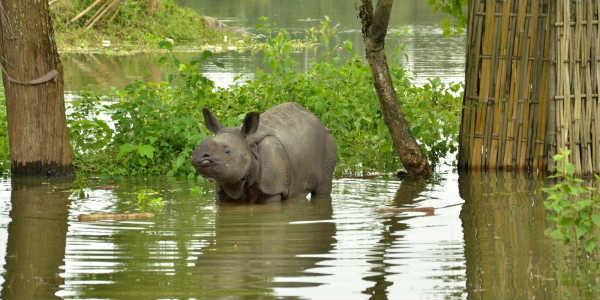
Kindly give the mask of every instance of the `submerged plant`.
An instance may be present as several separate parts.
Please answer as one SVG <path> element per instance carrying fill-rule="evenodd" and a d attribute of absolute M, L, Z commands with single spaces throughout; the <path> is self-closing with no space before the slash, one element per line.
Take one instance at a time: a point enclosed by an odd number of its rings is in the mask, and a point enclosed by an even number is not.
<path fill-rule="evenodd" d="M 599 246 L 598 232 L 600 231 L 600 197 L 594 187 L 586 186 L 583 180 L 574 176 L 575 171 L 574 166 L 567 160 L 570 154 L 569 150 L 563 149 L 560 153 L 554 156 L 557 166 L 558 173 L 549 177 L 556 179 L 558 182 L 550 187 L 542 190 L 549 194 L 544 203 L 546 209 L 548 213 L 547 218 L 555 225 L 546 229 L 545 233 L 554 239 L 561 240 L 566 244 L 572 242 L 582 246 L 589 253 L 594 252 Z M 600 177 L 596 174 L 596 180 L 600 183 Z"/>

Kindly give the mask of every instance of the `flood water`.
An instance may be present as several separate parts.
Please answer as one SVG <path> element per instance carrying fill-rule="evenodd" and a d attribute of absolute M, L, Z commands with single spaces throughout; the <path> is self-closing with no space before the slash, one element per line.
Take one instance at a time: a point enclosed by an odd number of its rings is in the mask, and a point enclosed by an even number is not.
<path fill-rule="evenodd" d="M 394 3 L 388 36 L 387 48 L 391 59 L 400 60 L 413 72 L 417 83 L 425 83 L 429 78 L 438 76 L 447 82 L 462 82 L 464 77 L 464 35 L 444 37 L 438 25 L 443 16 L 433 14 L 426 1 L 410 0 L 398 0 Z M 351 40 L 358 54 L 364 51 L 355 1 L 320 1 L 316 0 L 304 1 L 280 1 L 236 0 L 232 1 L 210 0 L 194 1 L 179 0 L 178 3 L 198 10 L 201 14 L 215 17 L 227 24 L 242 27 L 253 33 L 257 33 L 254 26 L 261 24 L 260 17 L 267 16 L 270 22 L 275 22 L 278 28 L 284 28 L 297 38 L 301 39 L 308 28 L 318 26 L 328 16 L 330 20 L 330 27 L 335 27 L 337 33 L 332 43 L 340 43 L 345 40 Z M 168 72 L 164 67 L 157 64 L 160 54 L 139 53 L 134 55 L 119 56 L 98 54 L 76 54 L 68 53 L 61 56 L 65 71 L 65 90 L 72 94 L 82 90 L 104 90 L 114 86 L 120 88 L 136 80 L 151 81 L 155 82 L 165 80 Z M 236 76 L 240 76 L 244 79 L 252 79 L 257 68 L 262 67 L 262 56 L 248 52 L 227 51 L 215 54 L 216 60 L 224 64 L 225 68 L 220 68 L 208 63 L 202 67 L 205 75 L 222 88 L 232 84 Z M 307 50 L 294 53 L 299 62 L 300 71 L 309 67 L 312 50 Z M 197 57 L 199 53 L 179 53 L 178 56 L 184 61 Z M 404 51 L 397 50 L 401 46 Z"/>
<path fill-rule="evenodd" d="M 280 204 L 258 205 L 217 205 L 212 185 L 165 177 L 116 179 L 95 183 L 81 191 L 72 181 L 42 178 L 23 180 L 0 179 L 0 299 L 444 299 L 600 299 L 600 280 L 591 263 L 575 254 L 572 248 L 549 240 L 543 233 L 547 226 L 540 187 L 545 184 L 543 178 L 508 172 L 459 174 L 449 166 L 442 166 L 431 179 L 424 181 L 390 179 L 334 179 L 331 201 L 311 202 L 305 199 L 294 199 Z M 360 32 L 353 1 L 259 1 L 182 0 L 178 2 L 235 25 L 252 28 L 263 14 L 295 34 L 300 33 L 328 15 L 334 23 L 339 22 L 339 37 L 360 46 Z M 444 38 L 437 26 L 441 17 L 432 14 L 425 1 L 396 1 L 391 27 L 397 33 L 408 27 L 410 35 L 389 38 L 405 45 L 408 56 L 407 66 L 415 73 L 417 82 L 424 82 L 431 76 L 440 76 L 445 82 L 462 81 L 464 70 L 464 36 Z M 117 56 L 70 54 L 62 57 L 65 67 L 65 86 L 70 94 L 88 89 L 101 90 L 112 86 L 121 87 L 134 80 L 158 81 L 166 76 L 153 55 Z M 205 67 L 206 74 L 221 86 L 228 86 L 238 74 L 251 78 L 261 59 L 250 53 L 225 52 L 217 56 L 226 68 Z M 138 202 L 144 191 L 153 191 L 163 198 L 164 207 L 155 209 L 156 217 L 132 220 L 77 221 L 80 214 L 140 212 L 153 211 Z M 436 214 L 394 212 L 393 208 L 434 207 Z"/>
<path fill-rule="evenodd" d="M 428 181 L 381 179 L 338 179 L 334 181 L 332 200 L 315 202 L 299 199 L 268 205 L 215 205 L 214 190 L 208 185 L 166 178 L 128 179 L 112 182 L 110 187 L 99 186 L 73 192 L 71 182 L 36 179 L 0 182 L 0 255 L 4 260 L 1 279 L 1 299 L 191 299 L 223 298 L 242 299 L 518 299 L 598 298 L 597 278 L 586 276 L 589 267 L 575 259 L 568 248 L 548 240 L 543 232 L 546 227 L 542 196 L 537 189 L 543 184 L 539 179 L 511 173 L 472 173 L 459 175 L 452 171 L 439 173 Z M 153 218 L 126 221 L 110 220 L 81 222 L 76 218 L 79 214 L 138 212 L 143 210 L 137 203 L 137 194 L 148 187 L 163 196 L 164 206 Z M 389 209 L 434 206 L 435 214 L 393 212 Z"/>

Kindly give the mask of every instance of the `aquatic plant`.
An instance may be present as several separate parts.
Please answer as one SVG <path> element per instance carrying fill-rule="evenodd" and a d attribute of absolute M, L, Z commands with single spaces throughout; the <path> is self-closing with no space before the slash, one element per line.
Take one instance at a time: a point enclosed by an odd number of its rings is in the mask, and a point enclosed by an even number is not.
<path fill-rule="evenodd" d="M 573 242 L 582 246 L 589 254 L 598 249 L 600 241 L 597 234 L 600 230 L 600 196 L 597 192 L 597 188 L 585 184 L 586 182 L 582 179 L 574 177 L 574 165 L 567 160 L 571 152 L 566 149 L 562 149 L 554 158 L 557 163 L 557 173 L 549 177 L 556 179 L 557 183 L 547 188 L 543 189 L 548 195 L 544 203 L 547 213 L 547 218 L 555 226 L 546 228 L 545 234 L 557 240 L 562 240 L 565 244 Z M 595 175 L 597 182 L 600 182 L 600 176 Z"/>
<path fill-rule="evenodd" d="M 210 63 L 218 65 L 210 52 L 205 51 L 189 62 L 183 62 L 170 52 L 159 61 L 164 64 L 171 64 L 175 72 L 169 75 L 166 82 L 156 83 L 135 82 L 120 90 L 114 90 L 104 95 L 82 94 L 80 98 L 69 104 L 68 121 L 70 136 L 75 153 L 75 164 L 83 175 L 104 174 L 109 176 L 154 175 L 186 176 L 191 179 L 196 178 L 195 171 L 189 162 L 192 150 L 210 133 L 203 127 L 202 107 L 209 107 L 226 126 L 239 126 L 248 111 L 264 111 L 282 102 L 295 101 L 316 114 L 331 131 L 338 146 L 339 161 L 336 170 L 336 176 L 367 174 L 373 172 L 395 172 L 401 167 L 378 104 L 369 67 L 349 41 L 340 42 L 328 37 L 331 49 L 323 51 L 326 55 L 312 61 L 306 71 L 299 71 L 292 55 L 296 42 L 284 30 L 268 34 L 273 38 L 265 40 L 262 50 L 265 68 L 257 70 L 255 78 L 248 81 L 240 81 L 226 89 L 216 87 L 212 81 L 202 74 L 200 66 Z M 432 79 L 423 86 L 414 85 L 409 72 L 397 61 L 391 61 L 391 72 L 400 102 L 414 134 L 432 163 L 438 163 L 456 150 L 460 112 L 460 96 L 461 84 L 446 85 L 438 79 Z M 312 43 L 332 34 L 325 23 L 306 38 Z M 172 43 L 164 41 L 159 46 L 172 51 Z"/>

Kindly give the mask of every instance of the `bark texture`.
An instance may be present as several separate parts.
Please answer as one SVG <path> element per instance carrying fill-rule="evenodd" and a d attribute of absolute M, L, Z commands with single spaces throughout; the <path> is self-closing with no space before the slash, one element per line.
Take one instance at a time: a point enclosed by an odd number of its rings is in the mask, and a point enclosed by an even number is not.
<path fill-rule="evenodd" d="M 64 175 L 72 172 L 72 150 L 69 143 L 65 112 L 63 78 L 63 70 L 57 50 L 47 1 L 37 0 L 1 0 L 0 5 L 0 62 L 2 66 L 2 76 L 6 97 L 12 175 Z"/>
<path fill-rule="evenodd" d="M 359 16 L 362 22 L 362 30 L 366 51 L 366 58 L 369 63 L 374 80 L 374 84 L 384 117 L 384 121 L 388 127 L 396 150 L 401 160 L 409 175 L 414 176 L 429 176 L 432 172 L 431 167 L 412 134 L 408 123 L 404 117 L 402 112 L 392 83 L 384 47 L 393 0 L 378 0 L 375 12 L 371 0 L 361 0 Z"/>

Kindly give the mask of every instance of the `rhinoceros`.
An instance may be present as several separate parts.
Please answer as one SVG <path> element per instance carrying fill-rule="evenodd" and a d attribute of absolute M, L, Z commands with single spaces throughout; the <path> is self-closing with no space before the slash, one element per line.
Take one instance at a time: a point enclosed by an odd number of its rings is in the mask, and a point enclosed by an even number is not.
<path fill-rule="evenodd" d="M 316 116 L 296 103 L 291 102 L 278 105 L 262 113 L 251 112 L 246 115 L 241 128 L 224 127 L 207 108 L 203 109 L 205 125 L 216 136 L 204 139 L 192 153 L 191 162 L 199 174 L 216 183 L 217 202 L 264 203 L 305 196 L 310 193 L 312 198 L 328 198 L 331 192 L 333 172 L 337 161 L 337 146 L 329 131 Z"/>

